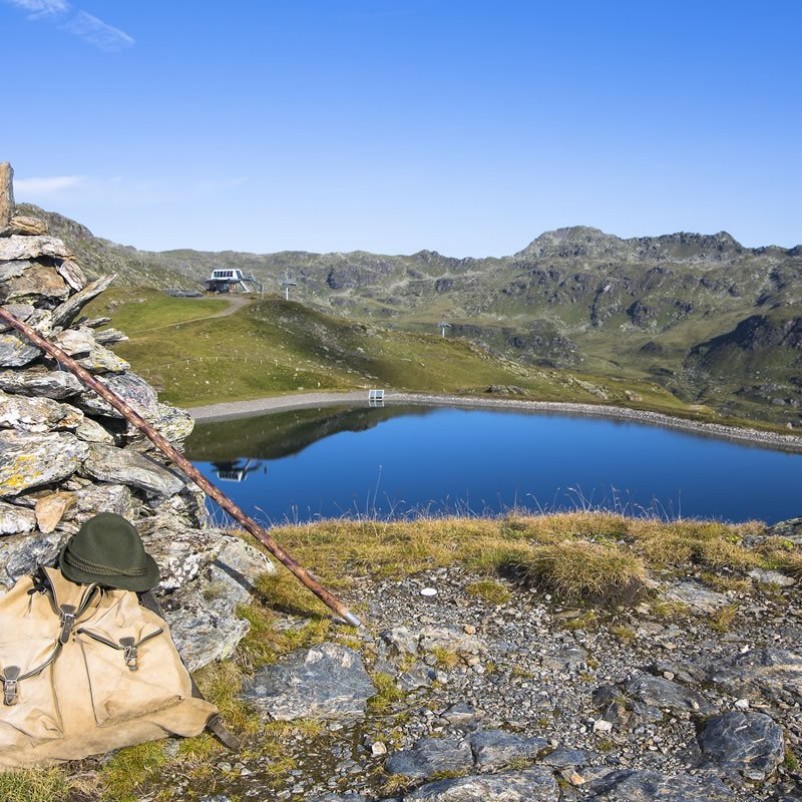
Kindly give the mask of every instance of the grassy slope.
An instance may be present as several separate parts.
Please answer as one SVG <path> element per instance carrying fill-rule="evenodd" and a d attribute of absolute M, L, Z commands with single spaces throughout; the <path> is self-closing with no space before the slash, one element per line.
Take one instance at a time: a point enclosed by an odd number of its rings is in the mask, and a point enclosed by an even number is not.
<path fill-rule="evenodd" d="M 87 309 L 89 314 L 110 315 L 113 325 L 128 334 L 131 340 L 116 345 L 114 349 L 157 388 L 165 401 L 185 406 L 249 399 L 294 392 L 378 387 L 425 392 L 483 393 L 490 384 L 519 386 L 531 399 L 613 404 L 654 410 L 700 419 L 719 419 L 709 409 L 688 407 L 648 378 L 603 377 L 525 365 L 487 352 L 463 340 L 443 338 L 438 335 L 383 329 L 329 316 L 295 303 L 271 296 L 225 317 L 206 317 L 227 309 L 227 300 L 173 298 L 152 290 L 119 289 L 107 292 Z"/>

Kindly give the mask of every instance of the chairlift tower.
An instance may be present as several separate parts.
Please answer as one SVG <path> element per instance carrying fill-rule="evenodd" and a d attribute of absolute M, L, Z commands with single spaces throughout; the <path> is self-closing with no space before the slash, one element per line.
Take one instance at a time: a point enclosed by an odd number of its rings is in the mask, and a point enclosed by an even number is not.
<path fill-rule="evenodd" d="M 441 321 L 437 325 L 441 331 L 441 335 L 444 339 L 446 335 L 446 329 L 452 327 L 451 324 L 445 321 Z"/>
<path fill-rule="evenodd" d="M 296 281 L 286 272 L 282 285 L 285 290 L 285 300 L 289 302 L 289 295 L 290 287 L 294 287 L 298 286 Z"/>

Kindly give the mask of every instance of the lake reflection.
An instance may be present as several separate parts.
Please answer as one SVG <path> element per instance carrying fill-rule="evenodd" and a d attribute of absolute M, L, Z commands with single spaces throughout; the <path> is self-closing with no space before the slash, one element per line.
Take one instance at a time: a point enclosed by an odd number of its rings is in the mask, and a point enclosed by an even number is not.
<path fill-rule="evenodd" d="M 629 514 L 652 514 L 667 518 L 702 517 L 734 521 L 757 519 L 772 522 L 802 514 L 802 456 L 631 422 L 512 411 L 394 406 L 380 409 L 310 409 L 198 426 L 187 444 L 187 454 L 202 472 L 260 522 L 308 521 L 323 517 L 357 516 L 408 517 L 418 514 L 497 514 L 516 507 L 542 512 L 600 506 Z"/>

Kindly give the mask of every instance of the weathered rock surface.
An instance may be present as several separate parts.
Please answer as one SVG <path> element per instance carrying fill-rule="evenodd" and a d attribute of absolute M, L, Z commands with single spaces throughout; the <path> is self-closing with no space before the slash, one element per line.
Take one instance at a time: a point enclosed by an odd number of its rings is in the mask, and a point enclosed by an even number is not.
<path fill-rule="evenodd" d="M 15 367 L 21 367 L 30 363 L 40 355 L 39 349 L 25 341 L 21 336 L 14 332 L 4 332 L 0 334 L 0 366 Z"/>
<path fill-rule="evenodd" d="M 7 235 L 41 236 L 48 233 L 48 226 L 46 222 L 40 218 L 24 215 L 14 215 L 10 220 L 6 229 Z"/>
<path fill-rule="evenodd" d="M 437 781 L 423 786 L 404 797 L 404 802 L 488 802 L 493 799 L 502 802 L 557 802 L 560 797 L 557 783 L 550 771 L 537 767 L 531 769 L 494 775 L 477 776 Z"/>
<path fill-rule="evenodd" d="M 37 434 L 4 429 L 0 433 L 0 497 L 14 496 L 28 489 L 61 481 L 76 472 L 88 455 L 90 447 L 70 433 L 57 433 Z"/>
<path fill-rule="evenodd" d="M 709 675 L 710 680 L 740 696 L 744 695 L 768 701 L 795 703 L 802 694 L 802 655 L 785 649 L 767 648 L 748 651 L 720 664 L 713 665 Z"/>
<path fill-rule="evenodd" d="M 324 643 L 309 649 L 296 651 L 279 663 L 261 668 L 244 689 L 244 698 L 275 719 L 285 721 L 306 717 L 331 718 L 358 718 L 364 715 L 367 700 L 375 694 L 375 689 L 365 669 L 361 656 L 349 648 L 331 643 Z"/>
<path fill-rule="evenodd" d="M 666 775 L 653 771 L 624 770 L 613 772 L 591 785 L 592 795 L 586 799 L 601 802 L 652 802 L 658 800 L 662 802 L 723 802 L 732 799 L 732 791 L 717 778 L 710 776 L 700 776 Z"/>
<path fill-rule="evenodd" d="M 28 509 L 4 502 L 0 502 L 0 535 L 5 535 L 13 533 L 18 533 L 31 532 L 36 526 L 36 517 L 34 513 Z"/>
<path fill-rule="evenodd" d="M 666 591 L 665 596 L 667 600 L 687 605 L 692 611 L 700 613 L 709 613 L 714 612 L 727 604 L 728 600 L 724 594 L 713 591 L 694 581 L 688 581 L 675 584 Z"/>
<path fill-rule="evenodd" d="M 699 736 L 700 747 L 706 760 L 725 770 L 739 771 L 751 779 L 763 779 L 781 763 L 784 757 L 784 738 L 782 730 L 769 716 L 761 713 L 747 713 L 732 711 L 722 715 L 713 717 L 708 720 Z"/>
<path fill-rule="evenodd" d="M 25 396 L 35 396 L 62 400 L 79 394 L 83 389 L 79 380 L 73 374 L 62 371 L 52 371 L 42 368 L 23 371 L 0 371 L 0 389 L 5 392 L 19 394 Z M 7 364 L 3 359 L 0 353 L 0 364 Z"/>
<path fill-rule="evenodd" d="M 527 737 L 522 735 L 501 730 L 490 730 L 475 733 L 469 737 L 469 742 L 473 753 L 476 766 L 480 771 L 485 771 L 500 768 L 516 761 L 525 760 L 534 760 L 548 745 L 548 741 L 540 737 Z"/>
<path fill-rule="evenodd" d="M 43 257 L 62 259 L 69 258 L 70 254 L 61 240 L 53 237 L 45 236 L 36 236 L 32 237 L 15 235 L 8 238 L 0 239 L 0 261 L 33 260 Z"/>
<path fill-rule="evenodd" d="M 462 772 L 472 768 L 474 763 L 473 753 L 469 742 L 460 738 L 425 738 L 416 743 L 413 748 L 395 753 L 388 758 L 384 768 L 390 774 L 398 774 L 413 778 L 427 778 L 442 772 Z"/>
<path fill-rule="evenodd" d="M 86 444 L 87 454 L 84 464 L 84 471 L 90 476 L 102 482 L 117 483 L 124 483 L 159 496 L 171 496 L 181 491 L 185 484 L 179 476 L 148 457 L 133 451 L 120 449 L 97 443 Z"/>
<path fill-rule="evenodd" d="M 160 591 L 176 591 L 181 599 L 177 606 L 171 605 L 172 595 L 163 596 L 167 619 L 182 657 L 191 671 L 229 656 L 249 630 L 249 623 L 236 615 L 237 607 L 249 601 L 253 583 L 260 574 L 275 572 L 275 567 L 263 554 L 240 539 L 226 535 L 216 530 L 194 530 L 195 536 L 202 536 L 202 544 L 196 544 L 200 558 L 189 552 L 182 563 L 179 554 L 169 552 L 165 544 L 174 540 L 174 536 L 166 538 L 142 537 L 147 547 L 162 568 Z M 217 554 L 213 562 L 205 562 L 213 554 Z"/>
<path fill-rule="evenodd" d="M 10 428 L 25 431 L 42 433 L 57 430 L 75 430 L 84 420 L 84 414 L 70 405 L 63 405 L 51 399 L 10 395 L 0 391 L 0 428 Z"/>

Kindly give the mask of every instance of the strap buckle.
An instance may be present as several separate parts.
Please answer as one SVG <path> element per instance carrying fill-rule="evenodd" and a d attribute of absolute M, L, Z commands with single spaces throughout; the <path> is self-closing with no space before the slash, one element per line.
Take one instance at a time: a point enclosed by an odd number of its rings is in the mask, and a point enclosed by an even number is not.
<path fill-rule="evenodd" d="M 12 706 L 16 704 L 18 700 L 18 680 L 20 673 L 19 667 L 15 666 L 9 666 L 4 670 L 3 679 L 3 697 L 4 705 L 8 706 Z"/>
<path fill-rule="evenodd" d="M 66 644 L 68 640 L 75 623 L 77 607 L 70 605 L 64 605 L 60 608 L 61 618 L 60 616 L 61 630 L 59 640 L 61 644 Z"/>
<path fill-rule="evenodd" d="M 132 671 L 138 671 L 138 650 L 134 637 L 124 637 L 120 639 L 120 643 L 124 651 L 124 660 L 127 667 Z"/>

